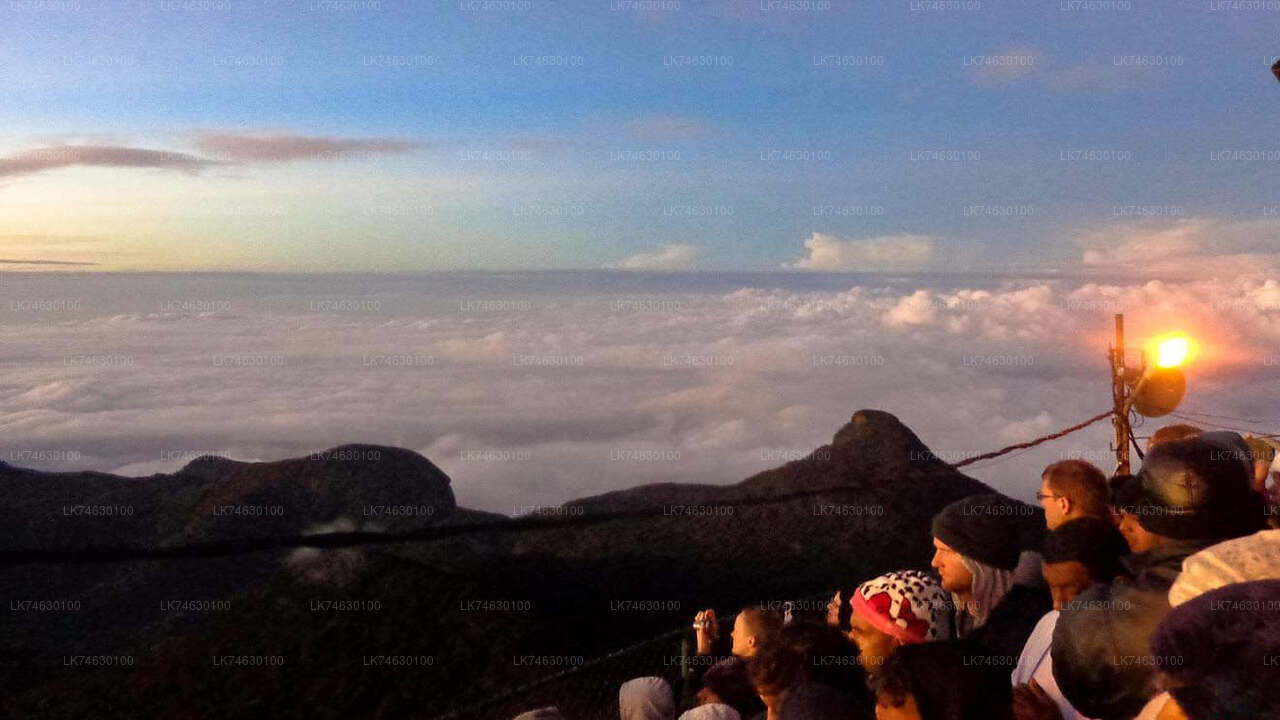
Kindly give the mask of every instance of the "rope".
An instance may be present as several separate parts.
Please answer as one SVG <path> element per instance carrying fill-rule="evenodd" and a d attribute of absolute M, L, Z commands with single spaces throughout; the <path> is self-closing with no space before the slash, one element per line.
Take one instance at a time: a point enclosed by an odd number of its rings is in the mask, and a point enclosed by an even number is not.
<path fill-rule="evenodd" d="M 999 456 L 1016 450 L 1033 447 L 1042 443 L 1065 436 L 1113 415 L 1113 411 L 1109 410 L 1080 423 L 1052 434 L 1029 441 L 1008 446 L 1004 448 L 963 460 L 952 465 L 957 468 L 982 460 Z"/>
<path fill-rule="evenodd" d="M 359 531 L 215 541 L 168 547 L 135 547 L 131 546 L 30 548 L 0 550 L 0 565 L 51 564 L 96 564 L 131 561 L 224 557 L 243 555 L 264 551 L 298 548 L 334 548 L 410 542 L 430 542 L 457 536 L 485 532 L 499 533 L 546 530 L 569 527 L 582 527 L 620 520 L 672 515 L 666 507 L 609 513 L 596 513 L 566 518 L 520 518 L 447 526 L 435 526 L 395 533 Z M 746 507 L 784 502 L 862 488 L 854 485 L 837 485 L 819 489 L 741 499 L 723 503 L 728 506 Z M 1111 415 L 1110 411 L 1052 434 L 963 460 L 950 466 L 956 468 L 1030 447 L 1070 434 Z"/>

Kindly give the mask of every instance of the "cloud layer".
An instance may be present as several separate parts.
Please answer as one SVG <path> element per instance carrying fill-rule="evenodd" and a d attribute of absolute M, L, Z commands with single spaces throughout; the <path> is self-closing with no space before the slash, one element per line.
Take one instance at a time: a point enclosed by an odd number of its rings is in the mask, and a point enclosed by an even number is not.
<path fill-rule="evenodd" d="M 1277 416 L 1272 400 L 1280 391 L 1280 283 L 1259 275 L 1225 281 L 1101 283 L 1084 280 L 961 280 L 894 278 L 858 285 L 825 275 L 639 275 L 625 280 L 589 273 L 305 277 L 153 275 L 0 275 L 0 461 L 53 469 L 88 468 L 139 475 L 172 470 L 210 452 L 252 461 L 292 457 L 349 442 L 372 442 L 419 449 L 451 475 L 461 504 L 507 513 L 645 482 L 731 482 L 805 454 L 824 442 L 861 407 L 893 411 L 945 459 L 957 460 L 1072 424 L 1107 407 L 1105 355 L 1114 312 L 1125 312 L 1135 360 L 1141 339 L 1176 328 L 1192 333 L 1202 347 L 1189 372 L 1188 410 L 1251 418 Z M 975 467 L 973 475 L 1029 500 L 1045 463 L 1067 456 L 1082 456 L 1109 470 L 1108 429 L 1100 425 L 1063 440 Z"/>

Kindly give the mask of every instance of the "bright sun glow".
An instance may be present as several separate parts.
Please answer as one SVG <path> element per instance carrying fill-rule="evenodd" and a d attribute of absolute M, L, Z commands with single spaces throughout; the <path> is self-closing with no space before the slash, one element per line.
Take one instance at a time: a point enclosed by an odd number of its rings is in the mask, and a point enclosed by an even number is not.
<path fill-rule="evenodd" d="M 1188 338 L 1180 336 L 1167 339 L 1159 343 L 1156 363 L 1158 367 L 1165 368 L 1176 367 L 1185 361 L 1189 352 L 1189 342 Z"/>

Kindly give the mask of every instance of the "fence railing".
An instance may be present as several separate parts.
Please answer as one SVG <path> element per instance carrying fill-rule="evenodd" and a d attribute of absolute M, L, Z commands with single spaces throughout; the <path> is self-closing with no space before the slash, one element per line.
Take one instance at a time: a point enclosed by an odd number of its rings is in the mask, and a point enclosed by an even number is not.
<path fill-rule="evenodd" d="M 431 720 L 509 720 L 522 712 L 555 705 L 567 720 L 616 720 L 618 716 L 618 690 L 622 683 L 635 677 L 658 676 L 669 682 L 678 701 L 682 697 L 696 658 L 693 630 L 688 625 L 635 643 L 587 661 L 578 666 L 553 673 L 493 697 L 434 716 Z M 793 605 L 798 608 L 794 615 L 798 619 L 819 615 L 816 611 L 831 595 L 824 593 L 806 596 L 777 606 Z M 727 634 L 734 618 L 734 612 L 718 617 L 722 637 Z"/>

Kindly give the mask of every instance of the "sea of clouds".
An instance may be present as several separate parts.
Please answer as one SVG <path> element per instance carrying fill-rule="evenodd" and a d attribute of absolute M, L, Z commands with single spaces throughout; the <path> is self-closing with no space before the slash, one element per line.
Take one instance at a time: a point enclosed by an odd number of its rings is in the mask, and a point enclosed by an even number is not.
<path fill-rule="evenodd" d="M 1198 341 L 1182 411 L 1261 420 L 1280 419 L 1280 283 L 1263 275 L 1214 280 L 916 275 L 583 272 L 347 275 L 0 273 L 0 461 L 49 470 L 93 469 L 132 476 L 174 471 L 201 454 L 214 453 L 242 460 L 281 460 L 356 441 L 401 446 L 422 452 L 451 476 L 460 505 L 510 514 L 651 481 L 727 483 L 798 458 L 824 443 L 861 407 L 895 413 L 939 456 L 953 461 L 1060 429 L 1109 408 L 1106 354 L 1116 312 L 1124 312 L 1134 360 L 1141 340 L 1180 329 Z M 1085 457 L 1111 472 L 1110 425 L 1102 422 L 1069 438 L 969 468 L 972 475 L 1025 500 L 1032 498 L 1044 464 L 1065 457 Z M 1205 422 L 1278 431 L 1276 425 L 1213 417 Z M 1148 420 L 1140 435 L 1168 420 Z"/>

